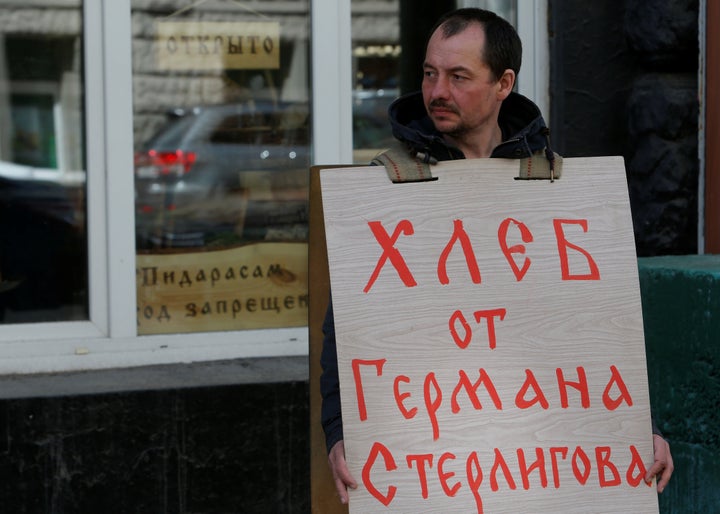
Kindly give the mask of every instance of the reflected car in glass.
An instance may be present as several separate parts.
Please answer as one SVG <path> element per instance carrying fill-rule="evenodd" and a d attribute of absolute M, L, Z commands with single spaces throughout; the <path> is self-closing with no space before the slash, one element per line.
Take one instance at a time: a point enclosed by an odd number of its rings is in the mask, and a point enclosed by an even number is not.
<path fill-rule="evenodd" d="M 186 110 L 178 109 L 170 114 L 168 123 L 135 153 L 136 231 L 138 248 L 208 246 L 258 240 L 297 239 L 297 226 L 307 225 L 307 170 L 310 164 L 309 143 L 308 109 L 306 104 L 281 104 L 268 101 L 206 106 Z"/>
<path fill-rule="evenodd" d="M 136 238 L 138 250 L 164 248 L 229 246 L 256 241 L 294 241 L 307 239 L 308 204 L 307 200 L 310 159 L 310 130 L 308 105 L 303 103 L 283 103 L 268 101 L 254 101 L 174 110 L 170 113 L 168 123 L 135 152 Z M 394 97 L 394 90 L 355 93 L 353 104 L 356 162 L 366 162 L 392 138 L 387 120 L 387 107 Z M 360 149 L 371 149 L 364 153 Z"/>
<path fill-rule="evenodd" d="M 357 155 L 361 149 L 370 152 L 370 158 L 374 157 L 378 151 L 385 149 L 395 139 L 392 135 L 387 113 L 389 106 L 398 95 L 398 89 L 377 89 L 375 90 L 357 90 L 353 92 L 353 147 Z M 360 159 L 361 163 L 366 161 Z"/>
<path fill-rule="evenodd" d="M 33 177 L 33 168 L 0 161 L 0 323 L 59 321 L 87 319 L 87 283 L 86 242 L 78 191 L 52 181 Z M 23 167 L 29 173 L 17 173 Z"/>

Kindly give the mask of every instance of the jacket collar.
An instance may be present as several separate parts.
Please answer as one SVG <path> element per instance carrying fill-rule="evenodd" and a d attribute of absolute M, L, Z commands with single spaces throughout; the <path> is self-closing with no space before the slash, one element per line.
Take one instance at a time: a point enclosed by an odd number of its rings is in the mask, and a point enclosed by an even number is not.
<path fill-rule="evenodd" d="M 517 158 L 528 157 L 534 152 L 541 150 L 547 145 L 548 130 L 538 107 L 529 99 L 513 91 L 503 102 L 500 111 L 498 121 L 504 140 L 493 152 L 492 157 Z M 410 146 L 416 152 L 420 152 L 439 160 L 448 160 L 465 158 L 460 150 L 447 144 L 442 136 L 435 128 L 425 109 L 421 92 L 415 92 L 400 97 L 391 104 L 388 110 L 393 135 Z"/>

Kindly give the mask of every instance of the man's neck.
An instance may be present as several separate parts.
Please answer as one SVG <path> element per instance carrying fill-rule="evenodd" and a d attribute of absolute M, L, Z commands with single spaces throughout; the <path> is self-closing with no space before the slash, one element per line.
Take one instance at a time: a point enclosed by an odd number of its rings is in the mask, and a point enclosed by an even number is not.
<path fill-rule="evenodd" d="M 479 133 L 472 133 L 464 134 L 459 137 L 454 137 L 449 135 L 445 135 L 446 141 L 460 149 L 466 159 L 490 157 L 493 151 L 502 141 L 502 131 L 497 124 Z"/>

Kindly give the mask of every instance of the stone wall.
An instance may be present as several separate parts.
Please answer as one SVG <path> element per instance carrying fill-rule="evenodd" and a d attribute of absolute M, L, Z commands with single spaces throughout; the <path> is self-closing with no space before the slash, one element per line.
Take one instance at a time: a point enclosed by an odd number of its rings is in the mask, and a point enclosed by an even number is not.
<path fill-rule="evenodd" d="M 551 111 L 549 120 L 556 151 L 567 157 L 610 155 L 624 155 L 628 178 L 638 254 L 642 256 L 695 253 L 697 249 L 698 111 L 697 79 L 698 49 L 697 43 L 698 1 L 641 0 L 578 2 L 550 1 Z"/>
<path fill-rule="evenodd" d="M 626 158 L 638 251 L 640 255 L 688 254 L 697 252 L 698 192 L 698 8 L 698 0 L 664 1 L 626 0 L 624 30 L 629 48 L 637 58 L 638 67 L 628 100 L 628 147 Z"/>
<path fill-rule="evenodd" d="M 308 382 L 262 383 L 210 387 L 0 400 L 0 511 L 13 514 L 108 513 L 187 513 L 302 514 L 309 512 Z"/>

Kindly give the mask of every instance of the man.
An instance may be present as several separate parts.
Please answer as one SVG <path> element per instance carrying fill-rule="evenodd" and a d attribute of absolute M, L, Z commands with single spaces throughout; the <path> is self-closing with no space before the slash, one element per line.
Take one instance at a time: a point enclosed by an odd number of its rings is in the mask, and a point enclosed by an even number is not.
<path fill-rule="evenodd" d="M 491 12 L 467 7 L 446 14 L 436 23 L 426 47 L 422 91 L 399 98 L 388 109 L 394 136 L 429 162 L 454 159 L 491 157 L 522 158 L 544 150 L 550 160 L 553 154 L 549 147 L 548 130 L 537 106 L 528 99 L 512 91 L 521 65 L 522 46 L 515 29 L 506 21 Z M 321 360 L 322 367 L 321 388 L 323 398 L 322 419 L 331 470 L 341 502 L 348 503 L 347 487 L 354 488 L 358 485 L 348 470 L 345 459 L 333 315 L 330 304 L 323 329 L 325 335 Z M 649 482 L 658 475 L 658 491 L 662 492 L 674 469 L 668 444 L 653 427 L 655 461 L 644 478 Z"/>

